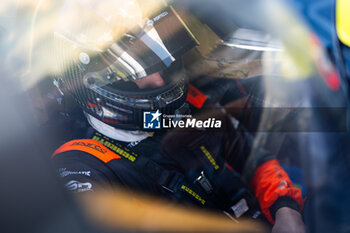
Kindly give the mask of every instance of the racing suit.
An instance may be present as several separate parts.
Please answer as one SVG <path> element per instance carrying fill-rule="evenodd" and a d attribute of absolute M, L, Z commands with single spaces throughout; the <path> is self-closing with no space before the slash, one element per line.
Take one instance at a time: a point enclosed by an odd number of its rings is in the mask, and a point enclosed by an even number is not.
<path fill-rule="evenodd" d="M 103 134 L 101 129 L 89 128 L 82 138 L 69 141 L 57 149 L 51 157 L 57 165 L 59 174 L 68 189 L 75 192 L 81 192 L 90 191 L 102 186 L 121 186 L 153 194 L 160 195 L 181 203 L 223 211 L 235 218 L 246 216 L 261 219 L 265 217 L 270 223 L 274 223 L 274 216 L 277 210 L 282 207 L 287 207 L 300 211 L 303 205 L 303 201 L 300 190 L 294 187 L 286 172 L 282 169 L 277 160 L 261 147 L 259 151 L 261 160 L 257 162 L 257 166 L 251 177 L 244 180 L 240 175 L 244 168 L 252 146 L 252 136 L 243 129 L 232 124 L 232 119 L 226 116 L 222 118 L 226 130 L 214 131 L 197 130 L 177 131 L 173 132 L 159 131 L 144 139 L 127 142 L 120 140 L 116 140 Z"/>

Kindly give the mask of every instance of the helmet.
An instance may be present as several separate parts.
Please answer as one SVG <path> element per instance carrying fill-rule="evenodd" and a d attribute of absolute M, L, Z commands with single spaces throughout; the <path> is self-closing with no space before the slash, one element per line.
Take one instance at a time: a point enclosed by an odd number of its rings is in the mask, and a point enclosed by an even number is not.
<path fill-rule="evenodd" d="M 163 114 L 171 114 L 183 106 L 187 93 L 186 77 L 183 70 L 182 55 L 197 44 L 196 39 L 185 24 L 179 13 L 171 6 L 167 6 L 161 1 L 150 1 L 155 3 L 150 8 L 148 0 L 146 8 L 144 3 L 134 1 L 112 0 L 69 0 L 62 6 L 55 32 L 55 49 L 57 69 L 57 76 L 64 88 L 71 94 L 83 111 L 112 126 L 118 128 L 133 130 L 142 128 L 142 116 L 144 111 L 160 110 Z M 164 78 L 164 85 L 160 87 L 139 88 L 134 81 L 140 79 L 157 72 Z"/>

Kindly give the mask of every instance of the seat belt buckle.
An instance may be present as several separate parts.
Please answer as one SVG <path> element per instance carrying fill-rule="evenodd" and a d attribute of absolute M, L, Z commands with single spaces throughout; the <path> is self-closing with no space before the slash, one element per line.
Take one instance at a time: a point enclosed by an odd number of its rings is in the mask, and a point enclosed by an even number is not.
<path fill-rule="evenodd" d="M 194 183 L 198 183 L 200 186 L 207 194 L 211 194 L 213 190 L 213 188 L 210 182 L 205 175 L 204 171 L 201 171 L 201 175 L 196 179 Z"/>
<path fill-rule="evenodd" d="M 230 207 L 230 209 L 234 214 L 236 218 L 239 218 L 240 217 L 249 210 L 249 209 L 246 199 L 243 198 L 240 200 L 235 204 Z"/>

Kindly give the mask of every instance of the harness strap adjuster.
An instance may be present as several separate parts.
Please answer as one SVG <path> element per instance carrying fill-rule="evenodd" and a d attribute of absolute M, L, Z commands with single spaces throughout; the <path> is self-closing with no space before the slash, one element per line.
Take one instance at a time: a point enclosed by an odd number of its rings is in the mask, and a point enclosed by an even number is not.
<path fill-rule="evenodd" d="M 203 190 L 208 194 L 211 194 L 213 190 L 213 188 L 210 182 L 206 176 L 205 175 L 204 171 L 201 171 L 201 175 L 194 181 L 194 183 L 198 183 Z"/>

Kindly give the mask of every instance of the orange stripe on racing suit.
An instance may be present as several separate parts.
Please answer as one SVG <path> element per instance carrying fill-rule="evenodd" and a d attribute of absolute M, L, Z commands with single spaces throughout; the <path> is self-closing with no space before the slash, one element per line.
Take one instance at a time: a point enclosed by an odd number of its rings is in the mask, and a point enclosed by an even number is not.
<path fill-rule="evenodd" d="M 120 159 L 121 157 L 115 153 L 111 151 L 106 147 L 100 143 L 94 140 L 90 139 L 82 139 L 80 140 L 73 140 L 68 142 L 64 144 L 55 151 L 51 157 L 52 158 L 58 154 L 68 151 L 76 150 L 85 152 L 90 154 L 96 157 L 105 163 L 107 163 L 112 160 L 115 159 Z"/>
<path fill-rule="evenodd" d="M 255 173 L 251 184 L 254 191 L 255 195 L 259 202 L 262 211 L 269 221 L 273 224 L 274 220 L 270 212 L 270 208 L 276 201 L 279 197 L 287 196 L 295 200 L 299 205 L 300 211 L 303 207 L 303 200 L 301 190 L 294 187 L 293 186 L 291 181 L 287 174 L 280 165 L 278 161 L 276 159 L 270 160 L 264 163 L 258 167 Z"/>

